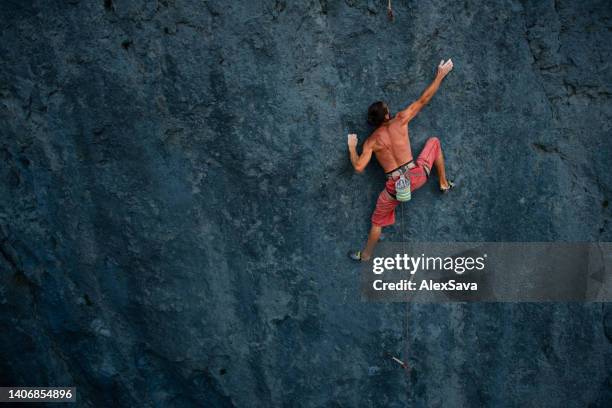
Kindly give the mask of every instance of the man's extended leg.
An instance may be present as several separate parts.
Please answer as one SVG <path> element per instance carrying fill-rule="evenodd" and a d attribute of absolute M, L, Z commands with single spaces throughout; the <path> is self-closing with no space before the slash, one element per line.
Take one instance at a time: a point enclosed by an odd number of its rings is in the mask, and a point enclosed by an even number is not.
<path fill-rule="evenodd" d="M 399 203 L 396 199 L 392 197 L 386 188 L 379 194 L 379 196 L 377 200 L 376 207 L 372 215 L 372 225 L 370 230 L 365 248 L 361 251 L 355 250 L 349 251 L 349 257 L 356 261 L 366 261 L 370 259 L 378 242 L 383 227 L 394 224 L 395 220 L 395 209 Z M 389 181 L 390 186 L 387 186 L 391 189 L 392 181 Z"/>
<path fill-rule="evenodd" d="M 370 231 L 368 235 L 368 238 L 365 249 L 361 253 L 361 260 L 366 261 L 370 259 L 377 244 L 381 235 L 382 227 L 372 224 Z"/>

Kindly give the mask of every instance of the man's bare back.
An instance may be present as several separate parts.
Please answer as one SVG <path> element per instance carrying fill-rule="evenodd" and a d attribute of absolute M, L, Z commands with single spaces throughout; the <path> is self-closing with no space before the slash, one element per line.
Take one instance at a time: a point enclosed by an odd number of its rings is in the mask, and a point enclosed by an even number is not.
<path fill-rule="evenodd" d="M 372 149 L 379 163 L 383 168 L 385 172 L 390 172 L 407 163 L 413 160 L 413 157 L 410 144 L 408 128 L 407 124 L 402 124 L 399 118 L 393 118 L 380 127 L 367 139 L 373 139 L 373 144 Z"/>

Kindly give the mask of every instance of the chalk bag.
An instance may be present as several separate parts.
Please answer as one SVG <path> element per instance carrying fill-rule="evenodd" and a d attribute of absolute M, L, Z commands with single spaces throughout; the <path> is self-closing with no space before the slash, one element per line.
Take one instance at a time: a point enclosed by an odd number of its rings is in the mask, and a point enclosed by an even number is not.
<path fill-rule="evenodd" d="M 398 201 L 403 202 L 409 201 L 411 199 L 410 180 L 409 178 L 405 178 L 403 174 L 402 174 L 399 179 L 395 182 L 396 198 Z"/>

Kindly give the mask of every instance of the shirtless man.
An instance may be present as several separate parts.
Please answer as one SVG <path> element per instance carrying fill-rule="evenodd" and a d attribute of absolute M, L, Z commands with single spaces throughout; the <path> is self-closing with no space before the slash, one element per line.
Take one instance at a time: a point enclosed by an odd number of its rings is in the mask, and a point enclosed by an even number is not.
<path fill-rule="evenodd" d="M 438 138 L 434 137 L 429 138 L 415 163 L 412 155 L 407 125 L 431 99 L 438 89 L 443 79 L 453 68 L 452 59 L 445 62 L 441 61 L 438 67 L 436 78 L 416 101 L 392 118 L 385 102 L 378 101 L 370 106 L 368 112 L 368 121 L 377 128 L 364 143 L 361 156 L 357 152 L 357 134 L 348 134 L 348 146 L 351 163 L 357 172 L 362 172 L 370 161 L 373 153 L 384 170 L 387 178 L 385 187 L 378 197 L 375 209 L 371 219 L 372 225 L 365 248 L 361 251 L 349 251 L 349 257 L 356 261 L 365 261 L 369 260 L 378 241 L 383 227 L 395 224 L 395 208 L 401 202 L 395 199 L 395 183 L 401 174 L 410 179 L 410 190 L 414 191 L 424 185 L 433 165 L 437 169 L 440 190 L 445 193 L 453 187 L 453 183 L 446 178 L 443 156 Z"/>

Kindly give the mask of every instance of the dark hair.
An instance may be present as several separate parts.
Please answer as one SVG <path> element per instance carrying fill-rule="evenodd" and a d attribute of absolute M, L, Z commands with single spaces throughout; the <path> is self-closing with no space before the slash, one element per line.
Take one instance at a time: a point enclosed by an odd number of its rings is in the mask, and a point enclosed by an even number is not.
<path fill-rule="evenodd" d="M 370 105 L 368 109 L 368 123 L 376 127 L 380 126 L 381 124 L 385 122 L 386 116 L 389 112 L 386 104 L 382 101 L 378 101 Z"/>

